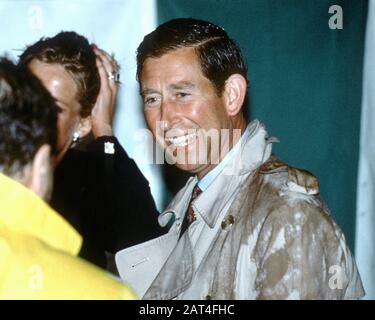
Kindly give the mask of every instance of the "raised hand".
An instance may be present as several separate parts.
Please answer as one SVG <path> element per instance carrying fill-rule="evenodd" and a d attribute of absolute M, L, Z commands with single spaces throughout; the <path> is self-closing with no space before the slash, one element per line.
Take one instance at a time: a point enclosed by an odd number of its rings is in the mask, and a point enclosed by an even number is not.
<path fill-rule="evenodd" d="M 96 62 L 100 77 L 101 85 L 99 94 L 95 105 L 91 114 L 92 130 L 93 134 L 96 138 L 102 136 L 109 136 L 113 135 L 112 124 L 112 120 L 115 107 L 117 92 L 118 90 L 119 80 L 118 76 L 119 68 L 116 61 L 109 54 L 93 45 L 93 49 L 97 57 Z"/>

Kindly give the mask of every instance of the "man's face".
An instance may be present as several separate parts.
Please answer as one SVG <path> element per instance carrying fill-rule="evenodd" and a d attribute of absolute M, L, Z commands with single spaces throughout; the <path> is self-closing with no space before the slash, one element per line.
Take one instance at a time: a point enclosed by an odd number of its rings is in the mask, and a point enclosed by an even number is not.
<path fill-rule="evenodd" d="M 58 120 L 57 127 L 58 131 L 57 148 L 57 159 L 60 160 L 68 149 L 72 141 L 73 132 L 75 131 L 80 120 L 80 113 L 81 107 L 76 97 L 78 89 L 76 84 L 72 78 L 62 65 L 45 63 L 35 59 L 30 62 L 29 67 L 30 71 L 37 77 L 40 79 L 46 88 L 55 99 L 60 111 L 58 115 Z"/>
<path fill-rule="evenodd" d="M 170 52 L 158 58 L 147 58 L 144 63 L 141 78 L 141 93 L 144 103 L 144 111 L 147 124 L 158 142 L 166 149 L 166 153 L 183 155 L 185 160 L 181 162 L 177 161 L 176 166 L 183 170 L 196 173 L 200 179 L 217 164 L 223 156 L 210 142 L 225 144 L 226 137 L 222 137 L 213 142 L 214 138 L 210 138 L 208 133 L 217 132 L 219 136 L 221 129 L 232 129 L 232 122 L 226 111 L 224 97 L 219 97 L 212 83 L 202 73 L 198 58 L 193 48 L 182 48 Z M 163 130 L 157 126 L 163 126 Z"/>

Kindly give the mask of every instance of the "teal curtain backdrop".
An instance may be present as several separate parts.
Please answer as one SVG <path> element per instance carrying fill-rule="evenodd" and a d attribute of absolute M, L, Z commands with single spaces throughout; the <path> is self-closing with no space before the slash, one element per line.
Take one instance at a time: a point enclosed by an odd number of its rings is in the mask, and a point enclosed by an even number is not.
<path fill-rule="evenodd" d="M 274 144 L 274 151 L 279 158 L 293 166 L 303 168 L 312 172 L 319 178 L 322 196 L 328 204 L 336 221 L 344 231 L 352 250 L 354 250 L 357 176 L 361 103 L 364 38 L 367 10 L 367 1 L 285 0 L 158 0 L 158 15 L 159 23 L 178 17 L 191 17 L 209 20 L 222 26 L 241 47 L 248 63 L 250 83 L 247 112 L 250 119 L 258 118 L 265 123 L 270 135 L 277 136 L 280 140 L 280 144 Z M 343 10 L 343 30 L 331 30 L 328 24 L 329 18 L 333 15 L 328 12 L 331 5 L 340 5 Z"/>

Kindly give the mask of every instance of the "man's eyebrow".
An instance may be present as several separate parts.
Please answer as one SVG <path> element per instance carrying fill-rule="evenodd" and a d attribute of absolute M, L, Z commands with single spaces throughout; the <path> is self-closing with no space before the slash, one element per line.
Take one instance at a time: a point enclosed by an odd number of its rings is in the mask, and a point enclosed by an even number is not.
<path fill-rule="evenodd" d="M 159 92 L 153 89 L 149 89 L 147 88 L 142 90 L 141 89 L 140 94 L 142 96 L 146 96 L 144 95 L 157 93 Z"/>
<path fill-rule="evenodd" d="M 182 81 L 184 82 L 180 82 L 175 84 L 172 84 L 168 87 L 173 90 L 190 89 L 194 88 L 196 86 L 193 83 L 189 82 L 188 82 Z"/>
<path fill-rule="evenodd" d="M 168 88 L 171 90 L 181 90 L 192 89 L 196 86 L 193 83 L 185 81 L 184 81 L 169 85 Z M 140 96 L 144 96 L 148 94 L 152 94 L 159 93 L 158 91 L 153 89 L 146 88 L 140 91 Z"/>

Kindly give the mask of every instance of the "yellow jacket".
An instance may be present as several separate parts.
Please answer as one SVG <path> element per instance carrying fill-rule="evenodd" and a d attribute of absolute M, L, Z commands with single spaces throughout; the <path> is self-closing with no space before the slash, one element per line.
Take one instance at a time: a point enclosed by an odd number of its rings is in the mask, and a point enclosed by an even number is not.
<path fill-rule="evenodd" d="M 0 173 L 0 300 L 5 299 L 136 299 L 134 292 L 118 282 L 105 272 L 77 257 L 82 241 L 81 236 L 58 214 L 54 211 L 31 191 L 22 185 Z"/>

